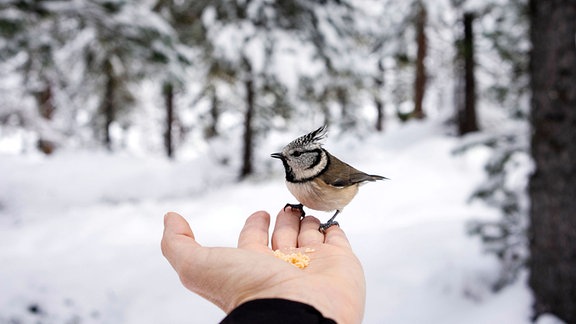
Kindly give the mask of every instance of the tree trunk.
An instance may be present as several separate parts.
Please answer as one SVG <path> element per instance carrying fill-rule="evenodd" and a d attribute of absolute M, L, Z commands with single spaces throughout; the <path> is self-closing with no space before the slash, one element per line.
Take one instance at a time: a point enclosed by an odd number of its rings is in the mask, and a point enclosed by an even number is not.
<path fill-rule="evenodd" d="M 37 93 L 36 97 L 40 114 L 44 119 L 48 120 L 52 120 L 55 109 L 53 102 L 52 87 L 48 83 L 43 89 L 43 90 Z"/>
<path fill-rule="evenodd" d="M 419 1 L 418 4 L 418 11 L 416 23 L 416 35 L 417 47 L 416 68 L 416 72 L 414 86 L 414 109 L 411 117 L 419 119 L 423 119 L 425 116 L 423 108 L 423 101 L 425 94 L 427 80 L 426 73 L 425 60 L 427 53 L 427 40 L 425 30 L 427 19 L 427 12 L 423 3 Z"/>
<path fill-rule="evenodd" d="M 475 74 L 474 41 L 474 34 L 473 27 L 474 13 L 465 13 L 463 18 L 464 30 L 464 37 L 462 47 L 462 54 L 464 62 L 464 98 L 463 102 L 459 103 L 460 107 L 458 109 L 458 123 L 460 136 L 464 135 L 468 133 L 478 131 L 476 105 L 476 89 Z"/>
<path fill-rule="evenodd" d="M 330 110 L 328 106 L 329 91 L 328 91 L 326 87 L 322 92 L 319 101 L 321 110 L 323 114 L 324 120 L 323 124 L 326 125 L 331 125 L 332 121 Z"/>
<path fill-rule="evenodd" d="M 52 87 L 48 83 L 40 92 L 36 93 L 36 99 L 39 111 L 40 116 L 48 122 L 52 120 L 55 109 L 53 101 Z M 37 141 L 37 147 L 43 154 L 49 155 L 53 153 L 56 148 L 56 144 L 53 140 L 46 138 L 42 134 L 41 130 L 39 137 Z"/>
<path fill-rule="evenodd" d="M 348 90 L 342 86 L 337 86 L 335 90 L 336 94 L 336 97 L 341 109 L 341 121 L 340 125 L 343 130 L 354 129 L 355 121 L 351 109 L 349 94 Z"/>
<path fill-rule="evenodd" d="M 248 77 L 245 81 L 246 97 L 246 110 L 244 120 L 243 150 L 242 159 L 242 163 L 240 175 L 241 180 L 245 178 L 253 173 L 253 166 L 252 162 L 253 154 L 253 118 L 255 107 L 255 92 L 251 66 L 247 60 L 244 60 L 247 70 Z"/>
<path fill-rule="evenodd" d="M 212 85 L 209 89 L 211 98 L 210 114 L 211 118 L 210 123 L 205 132 L 205 137 L 209 139 L 218 136 L 218 124 L 220 117 L 220 113 L 219 102 L 216 87 Z"/>
<path fill-rule="evenodd" d="M 568 323 L 576 323 L 576 65 L 576 50 L 575 45 L 576 25 L 576 1 L 546 0 L 531 0 L 531 35 L 533 47 L 531 54 L 531 67 L 532 109 L 531 113 L 532 133 L 531 151 L 535 166 L 535 171 L 530 179 L 529 194 L 531 199 L 529 236 L 531 257 L 529 263 L 530 274 L 529 284 L 533 291 L 535 300 L 534 309 L 536 317 L 544 313 L 551 313 Z"/>
<path fill-rule="evenodd" d="M 163 87 L 163 92 L 165 104 L 166 117 L 165 121 L 164 140 L 164 145 L 166 154 L 169 159 L 173 159 L 174 155 L 173 127 L 174 123 L 174 91 L 173 84 L 169 82 L 166 82 Z"/>
<path fill-rule="evenodd" d="M 375 85 L 375 89 L 374 102 L 376 107 L 377 113 L 376 119 L 375 128 L 379 133 L 383 131 L 384 116 L 384 104 L 381 95 L 383 90 L 384 84 L 384 67 L 382 61 L 383 60 L 379 60 L 378 65 L 378 75 L 374 79 Z"/>
<path fill-rule="evenodd" d="M 114 108 L 115 100 L 115 89 L 116 85 L 115 78 L 113 71 L 113 67 L 111 61 L 107 60 L 104 67 L 104 72 L 106 77 L 105 94 L 103 99 L 102 108 L 102 112 L 104 116 L 104 142 L 105 146 L 108 150 L 112 150 L 112 140 L 110 130 L 111 125 L 115 119 L 115 106 Z"/>

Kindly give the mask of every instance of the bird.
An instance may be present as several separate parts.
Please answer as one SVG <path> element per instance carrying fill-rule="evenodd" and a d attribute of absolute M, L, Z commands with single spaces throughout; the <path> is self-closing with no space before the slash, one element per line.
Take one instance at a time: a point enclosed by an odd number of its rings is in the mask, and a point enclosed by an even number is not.
<path fill-rule="evenodd" d="M 330 226 L 339 225 L 335 220 L 336 216 L 348 205 L 358 192 L 359 186 L 367 182 L 389 179 L 379 175 L 371 175 L 358 170 L 337 158 L 323 148 L 321 141 L 327 136 L 327 126 L 323 125 L 317 129 L 292 141 L 279 152 L 270 154 L 272 158 L 276 158 L 282 161 L 285 172 L 285 182 L 288 189 L 294 197 L 298 200 L 299 204 L 286 204 L 284 208 L 290 207 L 300 211 L 301 217 L 305 217 L 304 206 L 310 209 L 329 212 L 335 211 L 334 215 L 325 223 L 320 224 L 319 230 L 324 233 Z"/>

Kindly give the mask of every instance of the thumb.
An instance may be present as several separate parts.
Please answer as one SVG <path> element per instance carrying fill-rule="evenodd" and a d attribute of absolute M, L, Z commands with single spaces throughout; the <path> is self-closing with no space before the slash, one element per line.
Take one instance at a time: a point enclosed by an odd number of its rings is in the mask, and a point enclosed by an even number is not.
<path fill-rule="evenodd" d="M 168 235 L 181 235 L 189 237 L 194 239 L 193 233 L 188 223 L 182 216 L 177 213 L 173 212 L 167 212 L 164 217 L 164 236 Z"/>
<path fill-rule="evenodd" d="M 184 218 L 177 213 L 169 212 L 164 216 L 164 233 L 161 243 L 162 253 L 176 271 L 181 281 L 186 288 L 202 296 L 228 312 L 232 309 L 229 299 L 234 299 L 236 292 L 236 283 L 242 281 L 235 279 L 243 275 L 232 276 L 230 271 L 233 267 L 233 254 L 238 249 L 220 248 L 205 248 L 196 242 L 191 228 Z"/>
<path fill-rule="evenodd" d="M 164 231 L 161 243 L 161 249 L 163 254 L 166 258 L 177 271 L 178 267 L 178 261 L 182 259 L 182 257 L 191 252 L 191 249 L 197 248 L 201 246 L 196 241 L 193 233 L 187 221 L 180 215 L 174 212 L 168 212 L 164 217 Z"/>

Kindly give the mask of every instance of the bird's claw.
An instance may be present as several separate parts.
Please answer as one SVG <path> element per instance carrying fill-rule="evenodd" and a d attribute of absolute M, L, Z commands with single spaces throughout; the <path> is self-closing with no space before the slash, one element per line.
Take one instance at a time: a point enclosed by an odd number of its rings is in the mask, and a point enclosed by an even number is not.
<path fill-rule="evenodd" d="M 283 210 L 285 211 L 287 207 L 289 207 L 293 210 L 299 211 L 300 213 L 301 218 L 304 218 L 306 214 L 303 207 L 305 207 L 301 204 L 292 204 L 288 203 L 284 206 Z"/>
<path fill-rule="evenodd" d="M 332 226 L 339 226 L 339 224 L 337 221 L 329 220 L 328 222 L 320 224 L 319 229 L 319 231 L 325 234 L 327 229 L 331 227 Z"/>

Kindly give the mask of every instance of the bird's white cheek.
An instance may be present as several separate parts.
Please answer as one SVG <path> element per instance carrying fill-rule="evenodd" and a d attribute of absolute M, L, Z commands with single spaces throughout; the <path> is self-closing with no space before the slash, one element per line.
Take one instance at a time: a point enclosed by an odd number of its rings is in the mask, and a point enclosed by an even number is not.
<path fill-rule="evenodd" d="M 322 158 L 316 165 L 309 166 L 302 164 L 297 164 L 293 161 L 289 161 L 288 163 L 292 169 L 296 180 L 300 181 L 304 179 L 312 179 L 319 175 L 324 169 L 327 165 L 328 162 L 326 158 Z"/>

